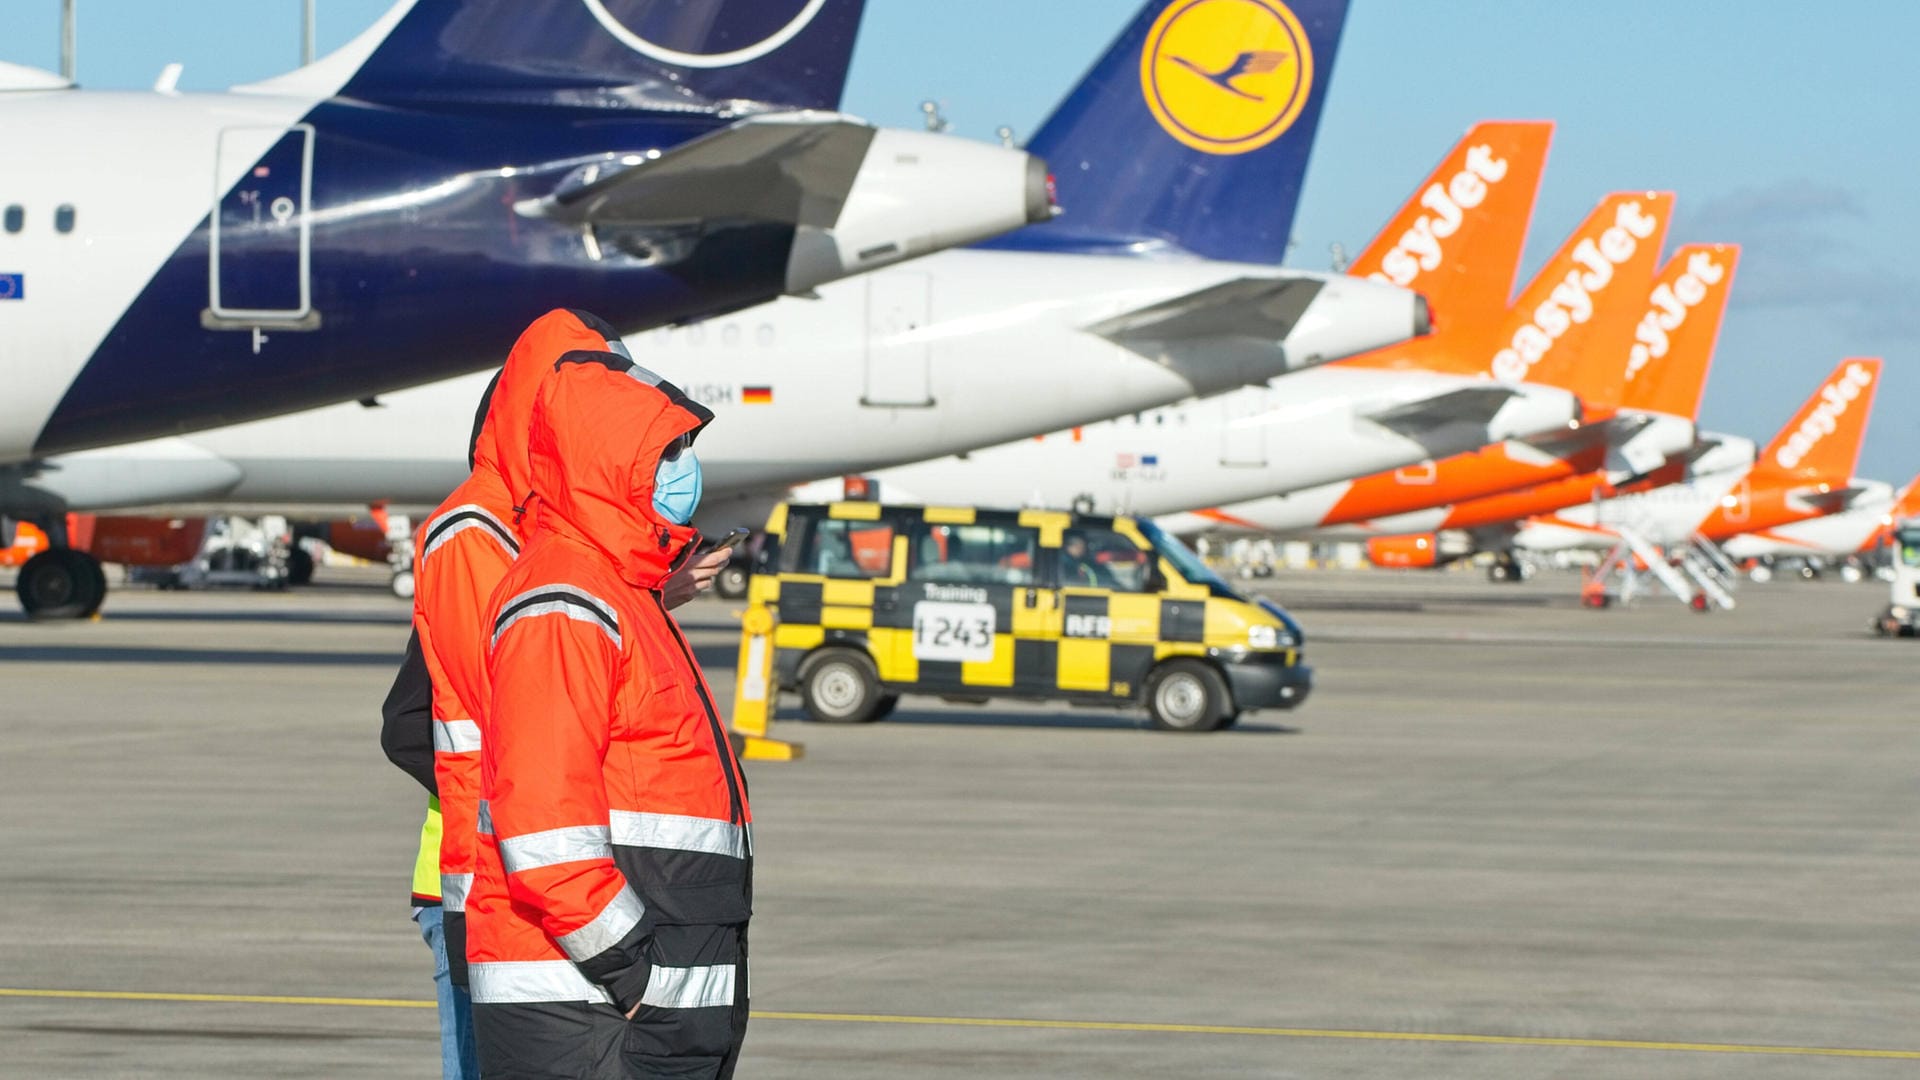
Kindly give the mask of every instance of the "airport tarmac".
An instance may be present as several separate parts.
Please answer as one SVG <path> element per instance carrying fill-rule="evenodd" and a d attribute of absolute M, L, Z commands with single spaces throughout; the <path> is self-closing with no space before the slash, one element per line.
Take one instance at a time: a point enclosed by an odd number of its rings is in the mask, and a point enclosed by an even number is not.
<path fill-rule="evenodd" d="M 1213 736 L 1159 735 L 1121 712 L 908 702 L 890 722 L 852 729 L 783 721 L 774 733 L 806 744 L 804 761 L 750 765 L 758 851 L 753 1024 L 740 1078 L 1060 1077 L 1780 1078 L 1913 1076 L 1920 1067 L 1920 734 L 1910 682 L 1920 642 L 1874 639 L 1864 629 L 1886 586 L 1792 581 L 1742 587 L 1739 610 L 1702 616 L 1655 596 L 1628 610 L 1580 610 L 1567 574 L 1501 587 L 1469 576 L 1324 571 L 1262 583 L 1299 611 L 1319 685 L 1298 714 L 1260 714 Z M 407 879 L 424 795 L 379 755 L 378 709 L 406 634 L 406 611 L 371 574 L 324 570 L 316 586 L 287 594 L 116 592 L 98 622 L 47 626 L 0 618 L 0 1077 L 437 1077 L 429 958 L 406 914 Z M 702 600 L 684 618 L 722 698 L 730 698 L 737 606 Z"/>

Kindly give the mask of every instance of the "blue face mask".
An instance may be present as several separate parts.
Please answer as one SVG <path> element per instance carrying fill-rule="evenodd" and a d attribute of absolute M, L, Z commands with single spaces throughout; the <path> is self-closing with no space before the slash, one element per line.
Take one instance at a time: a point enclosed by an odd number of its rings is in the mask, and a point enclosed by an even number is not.
<path fill-rule="evenodd" d="M 655 509 L 667 520 L 677 525 L 689 525 L 703 494 L 703 480 L 699 461 L 691 448 L 685 448 L 674 459 L 663 458 L 657 466 L 653 499 Z"/>

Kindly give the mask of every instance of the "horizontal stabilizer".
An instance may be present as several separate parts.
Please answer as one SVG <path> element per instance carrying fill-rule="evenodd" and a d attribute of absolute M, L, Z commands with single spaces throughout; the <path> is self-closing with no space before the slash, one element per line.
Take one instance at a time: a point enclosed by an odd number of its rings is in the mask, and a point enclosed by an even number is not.
<path fill-rule="evenodd" d="M 1087 331 L 1171 368 L 1204 394 L 1265 381 L 1273 372 L 1295 366 L 1287 362 L 1285 341 L 1324 286 L 1320 280 L 1303 277 L 1238 278 L 1115 316 L 1086 327 Z"/>
<path fill-rule="evenodd" d="M 611 246 L 661 262 L 671 262 L 692 247 L 702 229 L 741 223 L 792 227 L 796 232 L 785 285 L 788 292 L 803 293 L 823 283 L 1051 219 L 1054 211 L 1044 162 L 1024 152 L 944 135 L 876 128 L 838 113 L 804 111 L 755 115 L 658 155 L 634 156 L 583 166 L 549 195 L 517 204 L 517 212 L 582 226 L 593 246 Z"/>
<path fill-rule="evenodd" d="M 664 225 L 718 217 L 830 229 L 837 221 L 876 131 L 873 127 L 839 114 L 816 111 L 755 115 L 648 159 L 629 159 L 584 166 L 549 196 L 520 204 L 521 213 L 578 223 Z"/>
<path fill-rule="evenodd" d="M 1198 338 L 1246 337 L 1279 342 L 1293 329 L 1323 285 L 1312 278 L 1259 277 L 1235 279 L 1113 317 L 1086 328 L 1091 333 L 1116 341 L 1173 341 Z"/>
<path fill-rule="evenodd" d="M 1823 514 L 1833 514 L 1849 509 L 1856 500 L 1875 491 L 1876 489 L 1854 484 L 1832 487 L 1810 486 L 1789 491 L 1788 498 L 1790 503 L 1818 511 Z"/>
<path fill-rule="evenodd" d="M 1517 395 L 1512 387 L 1489 383 L 1485 385 L 1465 387 L 1420 400 L 1398 404 L 1379 411 L 1362 413 L 1364 418 L 1396 432 L 1411 437 L 1445 427 L 1463 425 L 1483 427 L 1491 423 L 1502 408 Z"/>

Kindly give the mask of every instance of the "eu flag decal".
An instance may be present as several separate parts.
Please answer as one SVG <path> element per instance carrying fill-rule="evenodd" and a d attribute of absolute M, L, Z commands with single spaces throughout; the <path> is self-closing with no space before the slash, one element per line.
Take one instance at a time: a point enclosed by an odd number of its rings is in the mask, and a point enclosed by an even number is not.
<path fill-rule="evenodd" d="M 24 274 L 18 273 L 0 273 L 0 301 L 13 300 L 20 300 L 24 298 Z"/>

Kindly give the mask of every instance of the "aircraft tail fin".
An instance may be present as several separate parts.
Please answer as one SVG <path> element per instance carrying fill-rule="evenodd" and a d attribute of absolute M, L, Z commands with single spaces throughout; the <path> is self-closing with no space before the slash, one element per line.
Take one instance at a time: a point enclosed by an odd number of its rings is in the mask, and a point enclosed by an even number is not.
<path fill-rule="evenodd" d="M 1462 321 L 1504 311 L 1510 300 L 1554 130 L 1551 121 L 1487 121 L 1471 128 L 1348 268 L 1350 274 L 1417 290 L 1427 297 L 1438 326 L 1444 329 Z"/>
<path fill-rule="evenodd" d="M 1846 484 L 1853 475 L 1883 365 L 1879 358 L 1851 358 L 1842 361 L 1761 453 L 1755 465 L 1755 473 L 1769 473 L 1788 482 L 1817 481 Z"/>
<path fill-rule="evenodd" d="M 1892 524 L 1910 518 L 1920 516 L 1920 476 L 1915 476 L 1898 493 L 1889 513 Z"/>
<path fill-rule="evenodd" d="M 391 26 L 380 40 L 358 40 L 341 51 L 365 56 L 338 92 L 341 96 L 421 105 L 475 103 L 701 111 L 740 99 L 826 110 L 838 108 L 864 0 L 582 0 L 533 4 L 522 0 L 403 0 L 382 22 Z"/>
<path fill-rule="evenodd" d="M 1065 241 L 1093 248 L 1160 241 L 1207 258 L 1265 264 L 1282 262 L 1347 9 L 1347 0 L 1245 0 L 1239 3 L 1197 3 L 1192 0 L 1150 0 L 1033 136 L 1025 148 L 1052 164 L 1063 215 L 1048 228 L 1050 244 Z"/>
<path fill-rule="evenodd" d="M 1626 388 L 1621 402 L 1628 407 L 1696 420 L 1741 251 L 1737 245 L 1692 244 L 1679 247 L 1659 273 L 1635 333 L 1625 368 Z"/>
<path fill-rule="evenodd" d="M 1499 380 L 1535 382 L 1575 391 L 1588 406 L 1617 407 L 1624 385 L 1624 363 L 1658 260 L 1675 199 L 1670 192 L 1613 193 L 1603 199 L 1522 291 L 1487 343 L 1476 368 Z"/>

